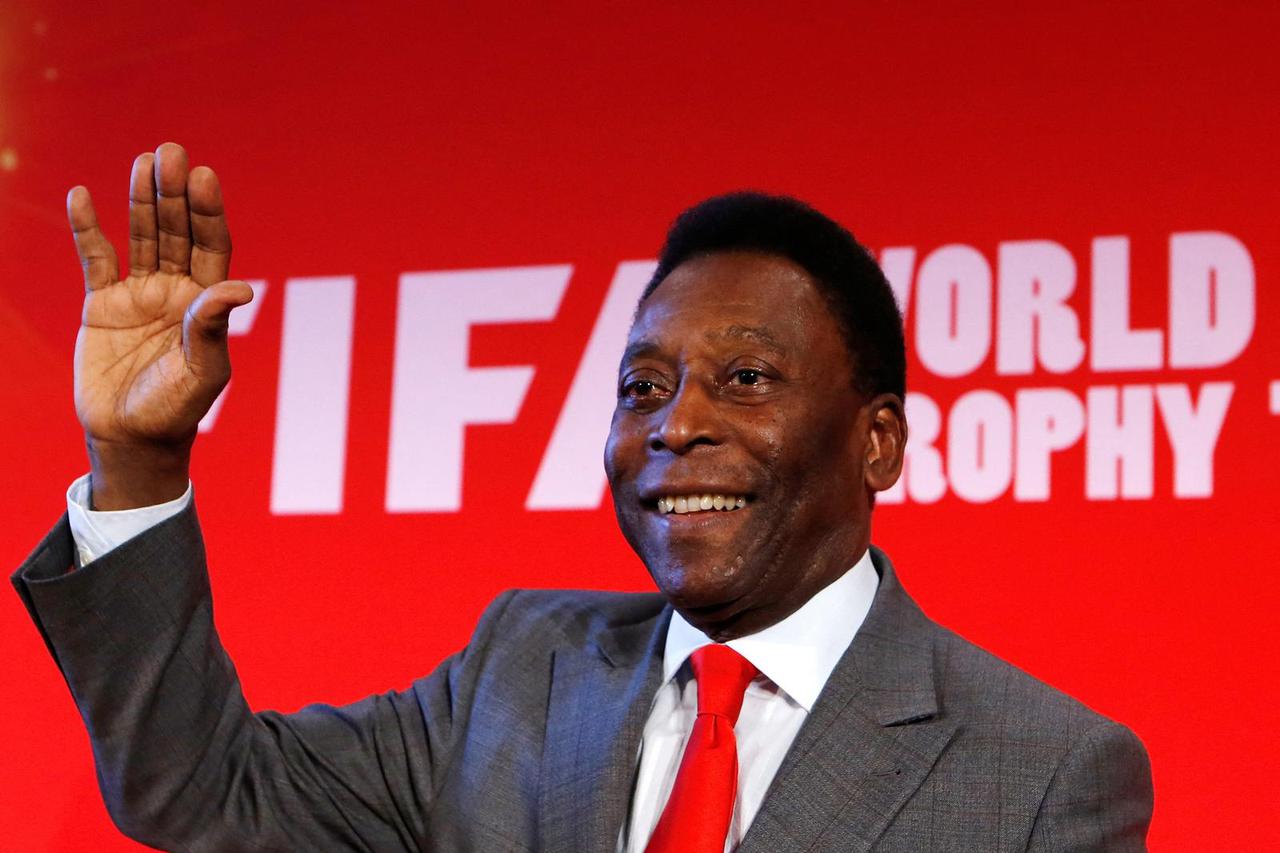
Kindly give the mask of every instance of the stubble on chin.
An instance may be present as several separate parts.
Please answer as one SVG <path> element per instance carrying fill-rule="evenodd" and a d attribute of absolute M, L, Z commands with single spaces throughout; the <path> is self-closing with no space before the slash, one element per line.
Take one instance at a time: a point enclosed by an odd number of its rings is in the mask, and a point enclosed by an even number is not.
<path fill-rule="evenodd" d="M 715 609 L 731 606 L 749 590 L 743 589 L 745 558 L 739 554 L 727 561 L 678 560 L 665 555 L 649 569 L 659 589 L 676 608 L 695 610 Z"/>

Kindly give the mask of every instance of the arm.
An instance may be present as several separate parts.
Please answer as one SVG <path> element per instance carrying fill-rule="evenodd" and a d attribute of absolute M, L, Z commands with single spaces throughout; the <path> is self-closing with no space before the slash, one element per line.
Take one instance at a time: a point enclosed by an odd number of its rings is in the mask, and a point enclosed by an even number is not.
<path fill-rule="evenodd" d="M 293 714 L 249 712 L 235 672 L 215 632 L 203 548 L 193 506 L 76 571 L 67 573 L 74 547 L 64 519 L 12 579 L 65 676 L 91 736 L 103 796 L 113 820 L 129 836 L 160 849 L 199 851 L 381 851 L 421 849 L 429 833 L 429 812 L 456 733 L 454 709 L 475 681 L 464 673 L 481 662 L 509 596 L 499 600 L 484 617 L 470 646 L 408 691 L 374 696 L 345 708 L 314 705 Z"/>
<path fill-rule="evenodd" d="M 146 843 L 179 850 L 332 850 L 411 849 L 423 835 L 434 782 L 430 774 L 452 733 L 452 680 L 459 657 L 407 692 L 372 698 L 346 709 L 313 707 L 293 715 L 251 714 L 214 628 L 203 550 L 193 508 L 189 507 L 75 571 L 74 544 L 65 518 L 12 579 L 64 674 L 89 730 L 105 801 L 121 829 Z M 115 251 L 102 233 L 88 191 L 78 186 L 68 195 L 68 215 L 84 274 L 85 300 L 75 357 L 75 401 L 90 458 L 93 509 L 111 511 L 158 505 L 181 498 L 187 487 L 190 454 L 199 421 L 231 376 L 226 334 L 229 311 L 253 297 L 245 283 L 227 280 L 231 246 L 217 177 L 204 166 L 190 171 L 185 150 L 168 143 L 136 159 L 130 182 L 128 273 L 122 277 Z"/>
<path fill-rule="evenodd" d="M 1144 747 L 1132 732 L 1120 725 L 1105 720 L 1088 730 L 1067 753 L 1058 767 L 1042 802 L 1033 827 L 1027 850 L 1060 853 L 1067 851 L 1105 851 L 1109 853 L 1146 850 L 1145 839 L 1153 808 L 1153 793 L 1150 764 Z"/>

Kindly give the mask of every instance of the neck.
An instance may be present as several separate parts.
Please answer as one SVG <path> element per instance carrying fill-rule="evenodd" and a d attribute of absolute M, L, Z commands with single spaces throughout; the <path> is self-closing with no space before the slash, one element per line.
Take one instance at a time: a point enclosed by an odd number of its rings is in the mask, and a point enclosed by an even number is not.
<path fill-rule="evenodd" d="M 759 632 L 786 619 L 802 607 L 815 595 L 847 572 L 869 548 L 869 531 L 857 537 L 855 544 L 832 550 L 840 556 L 827 559 L 814 554 L 805 570 L 781 585 L 783 593 L 769 596 L 768 591 L 785 580 L 770 573 L 759 586 L 764 589 L 757 595 L 745 596 L 729 604 L 700 608 L 685 607 L 674 601 L 673 605 L 688 622 L 716 642 L 722 643 Z"/>

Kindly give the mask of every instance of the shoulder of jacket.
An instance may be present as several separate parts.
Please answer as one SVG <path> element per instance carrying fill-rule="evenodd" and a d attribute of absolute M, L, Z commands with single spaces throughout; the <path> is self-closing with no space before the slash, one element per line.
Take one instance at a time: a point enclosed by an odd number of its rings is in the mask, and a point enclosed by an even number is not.
<path fill-rule="evenodd" d="M 536 635 L 543 638 L 549 635 L 575 642 L 602 630 L 649 620 L 658 614 L 666 605 L 665 599 L 657 593 L 634 593 L 599 591 L 538 589 L 511 589 L 502 593 L 489 605 L 481 624 L 488 622 L 506 638 Z"/>
<path fill-rule="evenodd" d="M 1089 733 L 1095 736 L 1110 729 L 1127 730 L 1123 726 L 1075 698 L 948 629 L 938 626 L 935 660 L 935 668 L 941 701 L 945 711 L 963 719 L 966 723 L 998 725 L 1003 729 L 1033 732 L 1067 744 Z"/>

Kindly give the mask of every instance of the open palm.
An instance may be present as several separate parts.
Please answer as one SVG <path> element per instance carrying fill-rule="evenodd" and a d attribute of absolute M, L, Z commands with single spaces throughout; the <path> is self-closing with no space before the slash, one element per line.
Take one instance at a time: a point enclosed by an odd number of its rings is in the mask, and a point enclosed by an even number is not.
<path fill-rule="evenodd" d="M 136 158 L 130 181 L 129 274 L 121 280 L 116 253 L 101 231 L 88 191 L 78 186 L 68 195 L 68 214 L 84 272 L 86 295 L 75 356 L 75 397 L 77 413 L 90 443 L 121 445 L 180 445 L 192 442 L 199 422 L 231 376 L 225 335 L 230 310 L 251 300 L 253 291 L 243 282 L 228 281 L 231 246 L 217 176 L 205 166 L 190 171 L 185 150 L 168 142 L 153 153 Z"/>

